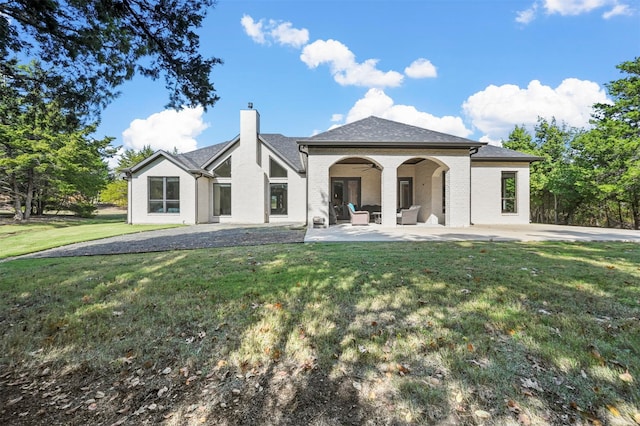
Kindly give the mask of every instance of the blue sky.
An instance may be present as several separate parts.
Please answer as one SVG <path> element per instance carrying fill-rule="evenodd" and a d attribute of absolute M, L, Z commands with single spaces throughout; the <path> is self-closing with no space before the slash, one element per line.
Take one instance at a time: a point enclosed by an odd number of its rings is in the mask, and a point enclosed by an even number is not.
<path fill-rule="evenodd" d="M 621 76 L 615 66 L 640 55 L 640 0 L 376 0 L 314 1 L 264 0 L 260 1 L 220 0 L 200 30 L 202 53 L 222 58 L 225 64 L 215 67 L 211 77 L 221 100 L 206 112 L 199 108 L 171 111 L 164 108 L 168 98 L 163 82 L 137 78 L 121 87 L 122 95 L 105 109 L 97 136 L 115 136 L 114 144 L 137 149 L 149 143 L 154 149 L 188 151 L 231 139 L 239 133 L 239 111 L 252 102 L 261 115 L 261 132 L 307 137 L 335 126 L 373 115 L 477 140 L 498 143 L 519 123 L 532 127 L 539 116 L 557 119 L 575 127 L 587 127 L 592 103 L 607 101 L 604 84 Z"/>

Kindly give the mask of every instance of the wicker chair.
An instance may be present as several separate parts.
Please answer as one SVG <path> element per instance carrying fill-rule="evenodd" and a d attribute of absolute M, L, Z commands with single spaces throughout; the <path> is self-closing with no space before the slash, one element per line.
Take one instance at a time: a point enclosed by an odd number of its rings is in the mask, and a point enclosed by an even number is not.
<path fill-rule="evenodd" d="M 355 225 L 369 225 L 370 216 L 368 211 L 356 211 L 354 205 L 351 203 L 348 204 L 348 209 L 352 226 Z"/>
<path fill-rule="evenodd" d="M 417 225 L 417 220 L 418 214 L 421 207 L 420 205 L 413 205 L 408 209 L 401 209 L 400 213 L 397 214 L 397 223 L 403 225 Z"/>

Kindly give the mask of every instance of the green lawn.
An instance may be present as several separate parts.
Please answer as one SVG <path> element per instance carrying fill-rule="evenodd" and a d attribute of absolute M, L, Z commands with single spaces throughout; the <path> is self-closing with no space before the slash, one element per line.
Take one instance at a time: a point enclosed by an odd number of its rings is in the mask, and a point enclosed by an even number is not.
<path fill-rule="evenodd" d="M 99 215 L 91 219 L 82 219 L 70 217 L 52 217 L 45 221 L 30 221 L 22 223 L 0 224 L 0 259 L 26 254 L 74 243 L 120 235 L 170 227 L 174 227 L 176 225 L 127 225 L 126 220 L 126 215 L 118 214 L 111 215 Z"/>
<path fill-rule="evenodd" d="M 280 419 L 316 419 L 315 424 L 353 423 L 396 424 L 452 422 L 462 424 L 636 424 L 640 416 L 640 245 L 620 243 L 424 243 L 399 243 L 279 245 L 83 258 L 15 260 L 0 264 L 0 403 L 24 397 L 0 413 L 0 424 L 29 420 L 34 413 L 44 410 L 54 422 L 153 423 L 169 419 L 175 424 L 268 422 Z M 34 383 L 52 383 L 33 398 L 6 383 Z"/>

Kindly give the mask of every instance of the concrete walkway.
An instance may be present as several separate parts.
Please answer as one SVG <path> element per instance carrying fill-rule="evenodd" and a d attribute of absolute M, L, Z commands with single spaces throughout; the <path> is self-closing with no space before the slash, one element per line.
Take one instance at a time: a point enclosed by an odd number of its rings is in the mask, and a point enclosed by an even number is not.
<path fill-rule="evenodd" d="M 434 225 L 408 225 L 389 228 L 374 224 L 366 226 L 356 226 L 346 223 L 323 228 L 308 229 L 304 241 L 309 242 L 350 242 L 373 241 L 521 241 L 619 241 L 640 243 L 640 231 L 615 229 L 536 224 L 520 225 L 474 225 L 469 227 L 451 228 Z"/>

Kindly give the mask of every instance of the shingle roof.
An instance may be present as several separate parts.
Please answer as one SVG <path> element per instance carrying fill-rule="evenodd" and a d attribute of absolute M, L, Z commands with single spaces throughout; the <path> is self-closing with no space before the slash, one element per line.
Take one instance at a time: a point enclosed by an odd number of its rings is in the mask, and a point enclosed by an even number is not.
<path fill-rule="evenodd" d="M 187 169 L 200 169 L 204 167 L 209 160 L 226 148 L 231 141 L 225 142 L 206 147 L 174 156 L 176 159 L 185 165 Z"/>
<path fill-rule="evenodd" d="M 289 137 L 279 134 L 268 133 L 259 135 L 262 141 L 266 144 L 285 161 L 299 172 L 303 172 L 304 168 L 298 149 L 299 145 L 310 145 L 319 146 L 326 145 L 378 147 L 383 146 L 404 147 L 429 146 L 427 147 L 442 146 L 478 147 L 477 153 L 472 154 L 472 161 L 535 161 L 541 158 L 520 152 L 418 127 L 372 116 L 325 132 L 309 138 Z M 238 138 L 231 140 L 188 152 L 175 155 L 160 151 L 155 154 L 149 160 L 160 154 L 164 155 L 187 170 L 199 170 L 204 168 Z M 138 168 L 145 164 L 144 160 L 133 168 Z"/>
<path fill-rule="evenodd" d="M 476 141 L 397 122 L 376 117 L 371 115 L 370 117 L 338 127 L 334 129 L 321 133 L 298 143 L 305 145 L 323 145 L 338 144 L 342 146 L 358 145 L 377 146 L 387 144 L 402 145 L 446 145 L 459 144 L 463 146 L 480 146 L 485 144 Z"/>
<path fill-rule="evenodd" d="M 293 167 L 299 171 L 303 171 L 303 167 L 298 149 L 297 141 L 305 139 L 303 138 L 287 137 L 281 134 L 260 134 L 260 136 L 264 142 L 268 145 Z"/>
<path fill-rule="evenodd" d="M 485 145 L 477 149 L 479 150 L 470 157 L 474 161 L 521 161 L 528 162 L 540 160 L 540 158 L 532 155 L 509 149 L 492 145 Z"/>

